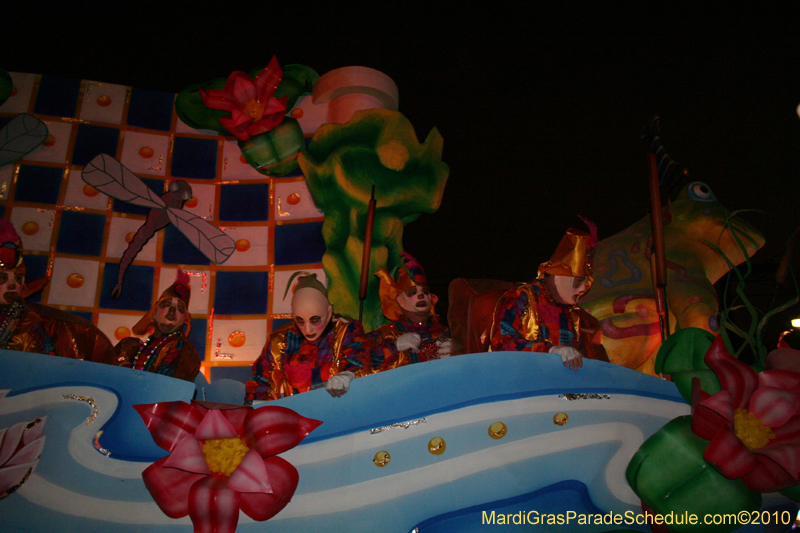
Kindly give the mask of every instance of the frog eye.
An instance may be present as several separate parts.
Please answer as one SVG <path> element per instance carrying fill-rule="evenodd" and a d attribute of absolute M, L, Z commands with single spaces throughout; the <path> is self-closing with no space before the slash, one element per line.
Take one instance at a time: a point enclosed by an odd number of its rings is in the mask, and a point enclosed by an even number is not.
<path fill-rule="evenodd" d="M 700 202 L 712 203 L 717 201 L 716 198 L 711 190 L 705 183 L 697 181 L 689 184 L 687 190 L 689 199 Z"/>

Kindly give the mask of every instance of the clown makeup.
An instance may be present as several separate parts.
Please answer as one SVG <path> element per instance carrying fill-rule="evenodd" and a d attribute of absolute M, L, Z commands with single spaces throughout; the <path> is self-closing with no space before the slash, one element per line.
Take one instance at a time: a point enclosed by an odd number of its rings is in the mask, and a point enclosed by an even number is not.
<path fill-rule="evenodd" d="M 586 292 L 587 278 L 584 276 L 576 277 L 553 275 L 552 283 L 556 293 L 552 295 L 559 303 L 570 305 L 575 305 L 578 298 Z"/>
<path fill-rule="evenodd" d="M 295 324 L 305 339 L 312 343 L 316 343 L 321 338 L 327 327 L 332 317 L 332 307 L 325 296 L 319 291 L 313 288 L 303 288 L 296 291 L 292 300 L 292 307 Z"/>
<path fill-rule="evenodd" d="M 12 305 L 20 296 L 25 277 L 23 273 L 10 270 L 0 270 L 0 305 Z"/>
<path fill-rule="evenodd" d="M 186 305 L 181 299 L 173 297 L 174 298 L 166 298 L 159 302 L 156 309 L 154 319 L 157 336 L 159 331 L 161 335 L 167 335 L 181 328 L 184 324 L 186 316 Z"/>
<path fill-rule="evenodd" d="M 402 310 L 404 315 L 410 320 L 416 322 L 427 322 L 432 305 L 430 291 L 427 285 L 417 285 L 408 288 L 396 297 L 396 301 Z"/>

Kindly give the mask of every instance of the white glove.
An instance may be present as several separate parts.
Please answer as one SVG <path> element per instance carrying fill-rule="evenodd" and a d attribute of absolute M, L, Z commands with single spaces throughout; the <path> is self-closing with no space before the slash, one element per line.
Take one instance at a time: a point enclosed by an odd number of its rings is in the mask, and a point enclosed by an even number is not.
<path fill-rule="evenodd" d="M 438 344 L 438 350 L 437 354 L 439 359 L 450 357 L 451 353 L 451 340 L 447 340 Z"/>
<path fill-rule="evenodd" d="M 582 367 L 582 360 L 583 356 L 577 349 L 567 346 L 553 346 L 548 352 L 558 354 L 561 358 L 564 366 L 572 370 L 577 370 Z"/>
<path fill-rule="evenodd" d="M 419 334 L 415 333 L 406 333 L 399 336 L 396 340 L 396 347 L 398 352 L 407 351 L 405 350 L 411 349 L 418 352 L 421 342 L 421 338 Z"/>
<path fill-rule="evenodd" d="M 341 397 L 349 390 L 349 384 L 355 377 L 354 373 L 347 371 L 343 371 L 336 375 L 330 377 L 326 384 L 326 390 L 334 397 Z"/>

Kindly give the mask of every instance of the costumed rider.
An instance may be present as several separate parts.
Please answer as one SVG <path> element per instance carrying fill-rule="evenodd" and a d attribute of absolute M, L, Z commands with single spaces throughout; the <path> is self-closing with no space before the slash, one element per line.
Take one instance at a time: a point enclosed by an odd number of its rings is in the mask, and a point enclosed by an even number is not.
<path fill-rule="evenodd" d="M 25 285 L 26 268 L 23 259 L 23 243 L 10 222 L 0 219 L 0 348 L 19 351 L 55 355 L 55 344 L 45 328 L 41 317 L 27 305 L 24 298 L 42 288 L 47 279 L 43 278 L 29 286 Z"/>
<path fill-rule="evenodd" d="M 299 277 L 291 302 L 293 320 L 272 332 L 261 354 L 252 367 L 252 376 L 246 385 L 245 403 L 250 403 L 254 400 L 271 400 L 324 387 L 333 397 L 340 397 L 348 391 L 350 383 L 354 378 L 370 374 L 370 346 L 364 335 L 361 322 L 334 314 L 332 305 L 328 301 L 326 287 L 312 274 Z"/>
<path fill-rule="evenodd" d="M 383 267 L 375 274 L 380 278 L 379 294 L 383 314 L 392 322 L 379 327 L 366 335 L 374 345 L 372 364 L 374 372 L 400 367 L 408 364 L 449 357 L 451 348 L 451 342 L 445 327 L 440 323 L 438 315 L 433 311 L 438 297 L 431 295 L 423 267 L 409 254 L 402 251 L 401 256 L 406 263 L 398 269 L 396 281 Z"/>
<path fill-rule="evenodd" d="M 120 341 L 115 348 L 120 366 L 161 374 L 193 382 L 199 372 L 201 360 L 194 346 L 188 338 L 191 328 L 191 317 L 188 310 L 191 292 L 189 275 L 179 269 L 174 283 L 164 291 L 153 306 L 131 330 L 137 335 L 150 334 L 144 342 L 135 337 L 129 337 Z"/>
<path fill-rule="evenodd" d="M 539 266 L 537 280 L 506 292 L 496 305 L 490 345 L 492 351 L 521 351 L 548 352 L 558 354 L 566 367 L 576 371 L 583 366 L 582 357 L 608 361 L 607 353 L 600 343 L 600 330 L 598 321 L 577 305 L 578 300 L 589 290 L 593 282 L 592 269 L 594 250 L 598 242 L 596 225 L 584 219 L 590 229 L 590 233 L 575 229 L 568 229 L 550 260 Z"/>

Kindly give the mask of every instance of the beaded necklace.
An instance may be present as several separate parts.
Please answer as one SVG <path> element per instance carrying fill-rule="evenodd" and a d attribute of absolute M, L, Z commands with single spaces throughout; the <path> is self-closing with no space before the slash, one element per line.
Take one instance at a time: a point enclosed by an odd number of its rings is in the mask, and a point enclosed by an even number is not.
<path fill-rule="evenodd" d="M 6 346 L 11 341 L 20 321 L 20 319 L 25 309 L 22 305 L 19 300 L 15 300 L 8 310 L 7 315 L 0 326 L 0 346 Z"/>
<path fill-rule="evenodd" d="M 176 336 L 180 333 L 180 329 L 176 331 L 157 339 L 153 344 L 152 348 L 148 351 L 141 365 L 139 363 L 141 357 L 146 348 L 150 343 L 152 336 L 148 336 L 146 340 L 139 348 L 133 360 L 133 369 L 146 370 L 149 361 L 153 354 L 160 350 L 170 339 Z"/>

